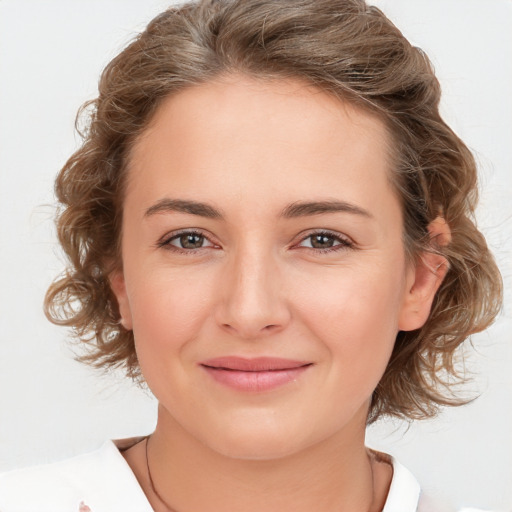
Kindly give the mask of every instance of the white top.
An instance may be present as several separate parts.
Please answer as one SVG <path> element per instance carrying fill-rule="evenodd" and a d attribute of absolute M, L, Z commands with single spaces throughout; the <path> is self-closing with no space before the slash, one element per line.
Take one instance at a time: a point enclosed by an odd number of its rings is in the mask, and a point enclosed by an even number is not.
<path fill-rule="evenodd" d="M 114 441 L 106 441 L 98 450 L 59 462 L 22 469 L 0 474 L 0 512 L 154 512 L 131 469 L 118 449 L 126 445 L 130 440 Z M 393 477 L 383 512 L 425 512 L 429 510 L 420 498 L 420 486 L 412 474 L 392 457 L 389 457 L 393 467 Z"/>

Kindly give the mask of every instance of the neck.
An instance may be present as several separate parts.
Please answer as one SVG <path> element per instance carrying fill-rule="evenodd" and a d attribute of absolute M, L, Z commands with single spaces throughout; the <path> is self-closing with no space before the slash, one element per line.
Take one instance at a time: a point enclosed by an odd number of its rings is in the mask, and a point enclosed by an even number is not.
<path fill-rule="evenodd" d="M 143 487 L 149 487 L 147 494 L 154 509 L 165 511 L 168 507 L 177 512 L 200 510 L 204 512 L 217 512 L 221 510 L 235 510 L 244 512 L 293 510 L 297 512 L 331 512 L 343 510 L 366 511 L 381 510 L 385 496 L 375 496 L 375 491 L 387 490 L 387 485 L 374 481 L 375 471 L 364 445 L 364 419 L 361 428 L 351 425 L 334 436 L 294 454 L 266 460 L 249 460 L 224 456 L 201 443 L 178 425 L 164 411 L 160 410 L 157 428 L 152 436 L 148 451 L 151 475 L 158 497 L 152 491 L 148 476 L 142 480 Z"/>

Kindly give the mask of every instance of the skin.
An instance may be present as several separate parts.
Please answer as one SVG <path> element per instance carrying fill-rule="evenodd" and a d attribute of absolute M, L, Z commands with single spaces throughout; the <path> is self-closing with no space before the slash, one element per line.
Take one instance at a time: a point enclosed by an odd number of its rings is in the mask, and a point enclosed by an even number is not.
<path fill-rule="evenodd" d="M 398 331 L 416 329 L 426 321 L 434 295 L 447 269 L 443 257 L 425 253 L 416 266 L 406 261 L 403 242 L 401 206 L 390 180 L 389 137 L 381 120 L 295 80 L 263 82 L 241 75 L 227 75 L 216 81 L 186 89 L 165 100 L 132 151 L 124 206 L 122 246 L 123 269 L 110 276 L 125 328 L 134 330 L 137 352 L 143 375 L 159 402 L 158 423 L 148 447 L 153 480 L 160 495 L 175 511 L 297 511 L 382 510 L 392 475 L 391 467 L 372 458 L 363 443 L 370 397 L 385 370 Z M 313 363 L 294 381 L 269 391 L 250 393 L 234 390 L 214 381 L 199 363 L 209 358 L 234 355 L 244 357 L 273 356 Z M 167 510 L 150 489 L 146 468 L 145 447 L 143 442 L 124 453 L 155 510 Z M 351 205 L 349 209 L 288 218 L 280 214 L 291 203 L 335 200 Z M 164 206 L 168 198 L 204 202 L 222 213 L 223 219 L 175 211 Z M 449 237 L 448 227 L 439 218 L 428 228 L 435 238 Z M 186 249 L 177 231 L 194 229 L 202 234 Z M 314 233 L 328 230 L 331 234 L 318 245 Z"/>

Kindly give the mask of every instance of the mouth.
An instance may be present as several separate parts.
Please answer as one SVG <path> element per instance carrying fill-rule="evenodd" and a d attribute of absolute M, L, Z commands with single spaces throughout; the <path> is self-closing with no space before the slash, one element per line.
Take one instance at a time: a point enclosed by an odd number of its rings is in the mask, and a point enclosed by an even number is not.
<path fill-rule="evenodd" d="M 311 362 L 269 357 L 250 358 L 252 359 L 231 356 L 211 359 L 201 362 L 200 366 L 216 381 L 226 386 L 239 391 L 254 392 L 261 392 L 271 390 L 297 380 L 305 371 L 313 365 Z"/>

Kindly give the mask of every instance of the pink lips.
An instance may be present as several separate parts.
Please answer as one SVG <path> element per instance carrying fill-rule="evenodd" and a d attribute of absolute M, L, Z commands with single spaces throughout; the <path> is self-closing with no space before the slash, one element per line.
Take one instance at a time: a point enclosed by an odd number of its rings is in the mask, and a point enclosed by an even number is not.
<path fill-rule="evenodd" d="M 258 392 L 270 390 L 295 380 L 313 364 L 309 362 L 269 357 L 262 357 L 249 359 L 233 356 L 210 359 L 199 363 L 216 381 L 236 390 Z"/>

